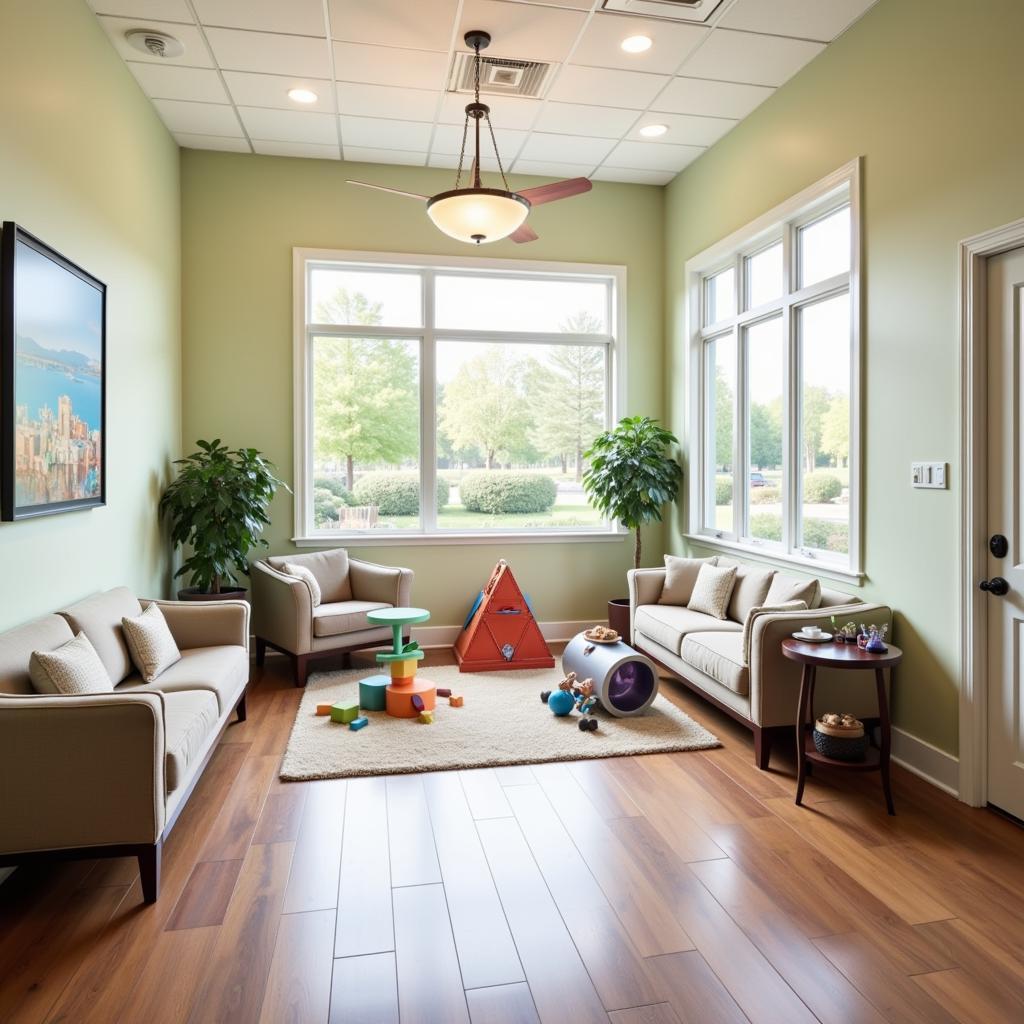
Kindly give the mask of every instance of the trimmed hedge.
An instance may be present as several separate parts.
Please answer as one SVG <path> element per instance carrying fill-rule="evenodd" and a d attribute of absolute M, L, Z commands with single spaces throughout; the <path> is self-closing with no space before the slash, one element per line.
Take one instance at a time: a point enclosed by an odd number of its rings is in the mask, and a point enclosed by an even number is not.
<path fill-rule="evenodd" d="M 803 483 L 803 499 L 806 504 L 821 504 L 830 502 L 838 498 L 842 495 L 843 486 L 839 478 L 830 474 L 813 474 L 805 477 Z"/>
<path fill-rule="evenodd" d="M 803 537 L 805 545 L 814 548 L 843 553 L 849 553 L 849 525 L 845 522 L 806 518 L 803 523 Z"/>
<path fill-rule="evenodd" d="M 339 518 L 339 510 L 351 504 L 351 496 L 347 491 L 343 492 L 348 498 L 336 494 L 330 489 L 321 486 L 318 478 L 313 494 L 315 523 L 319 526 L 335 521 Z"/>
<path fill-rule="evenodd" d="M 758 539 L 779 542 L 782 538 L 782 524 L 781 517 L 776 514 L 768 513 L 760 513 L 755 515 L 751 515 L 749 521 L 751 534 Z"/>
<path fill-rule="evenodd" d="M 354 499 L 352 494 L 346 487 L 341 477 L 331 476 L 319 476 L 314 478 L 314 489 L 327 491 L 337 498 L 341 499 L 343 503 L 350 506 L 354 504 Z"/>
<path fill-rule="evenodd" d="M 557 485 L 551 477 L 543 475 L 499 470 L 485 470 L 466 473 L 460 483 L 461 504 L 470 512 L 490 514 L 515 513 L 543 513 L 553 508 L 557 494 Z"/>
<path fill-rule="evenodd" d="M 731 479 L 718 479 L 715 485 L 715 502 L 716 506 L 729 506 L 732 502 L 733 488 Z"/>
<path fill-rule="evenodd" d="M 779 488 L 772 487 L 750 488 L 750 502 L 752 505 L 759 504 L 777 504 L 781 502 L 781 492 Z"/>
<path fill-rule="evenodd" d="M 353 492 L 355 506 L 376 506 L 380 516 L 413 516 L 419 514 L 420 481 L 417 473 L 393 473 L 382 472 L 367 474 L 357 480 Z M 437 482 L 437 497 L 438 511 L 448 504 L 450 488 L 447 482 L 439 478 Z"/>

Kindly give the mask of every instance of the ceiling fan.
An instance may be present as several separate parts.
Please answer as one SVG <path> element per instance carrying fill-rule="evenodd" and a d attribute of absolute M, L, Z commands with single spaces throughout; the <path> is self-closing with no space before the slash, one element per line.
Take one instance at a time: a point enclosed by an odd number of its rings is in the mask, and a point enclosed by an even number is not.
<path fill-rule="evenodd" d="M 428 216 L 442 232 L 460 241 L 478 244 L 496 241 L 508 237 L 518 243 L 533 241 L 539 237 L 525 222 L 532 206 L 567 198 L 590 191 L 593 184 L 586 178 L 573 178 L 515 192 L 508 185 L 490 119 L 490 108 L 480 101 L 480 51 L 491 43 L 491 34 L 481 30 L 466 32 L 465 41 L 474 51 L 474 101 L 466 105 L 462 144 L 454 189 L 430 197 L 361 181 L 347 180 L 347 183 L 390 193 L 425 202 Z M 486 122 L 504 189 L 483 188 L 480 172 L 480 141 L 482 120 Z M 468 174 L 469 184 L 462 188 L 463 170 L 471 120 L 473 124 L 474 157 Z"/>

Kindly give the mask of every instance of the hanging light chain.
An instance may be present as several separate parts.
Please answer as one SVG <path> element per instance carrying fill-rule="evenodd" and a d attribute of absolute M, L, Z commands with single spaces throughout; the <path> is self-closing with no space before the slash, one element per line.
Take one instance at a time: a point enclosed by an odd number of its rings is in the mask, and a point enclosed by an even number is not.
<path fill-rule="evenodd" d="M 465 151 L 470 117 L 467 112 L 465 116 L 464 121 L 461 145 L 455 187 L 457 191 L 461 186 Z"/>
<path fill-rule="evenodd" d="M 512 192 L 507 180 L 503 166 L 499 150 L 497 145 L 493 127 L 490 117 L 488 112 L 485 117 L 489 131 L 492 144 L 505 191 Z"/>

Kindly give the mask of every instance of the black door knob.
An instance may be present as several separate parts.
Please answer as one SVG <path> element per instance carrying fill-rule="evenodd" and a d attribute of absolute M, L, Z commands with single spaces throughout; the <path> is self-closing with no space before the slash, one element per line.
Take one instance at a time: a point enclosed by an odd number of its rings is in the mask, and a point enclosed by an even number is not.
<path fill-rule="evenodd" d="M 1008 583 L 1004 578 L 996 576 L 989 580 L 983 580 L 980 584 L 980 589 L 989 593 L 995 596 L 1003 596 L 1007 594 L 1010 588 Z"/>

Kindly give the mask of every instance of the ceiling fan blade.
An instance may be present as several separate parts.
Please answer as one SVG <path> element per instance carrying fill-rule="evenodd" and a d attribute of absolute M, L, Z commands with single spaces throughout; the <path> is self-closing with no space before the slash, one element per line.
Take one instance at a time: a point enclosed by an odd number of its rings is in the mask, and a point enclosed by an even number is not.
<path fill-rule="evenodd" d="M 350 184 L 390 193 L 423 201 L 427 201 L 430 197 L 418 194 L 411 193 L 396 189 L 375 184 L 348 179 L 346 179 L 346 183 Z"/>
<path fill-rule="evenodd" d="M 580 177 L 561 181 L 546 185 L 520 190 L 518 194 L 524 197 L 533 205 L 537 205 L 570 197 L 588 192 L 593 188 L 590 179 Z"/>
<path fill-rule="evenodd" d="M 538 239 L 538 235 L 528 224 L 524 223 L 509 236 L 511 240 L 517 243 L 524 243 L 533 241 Z"/>

